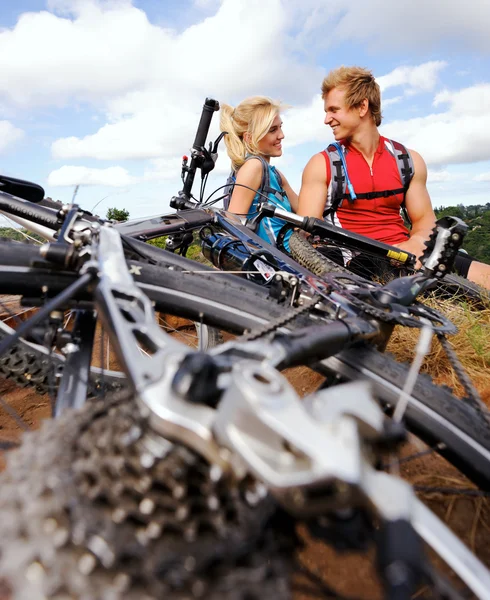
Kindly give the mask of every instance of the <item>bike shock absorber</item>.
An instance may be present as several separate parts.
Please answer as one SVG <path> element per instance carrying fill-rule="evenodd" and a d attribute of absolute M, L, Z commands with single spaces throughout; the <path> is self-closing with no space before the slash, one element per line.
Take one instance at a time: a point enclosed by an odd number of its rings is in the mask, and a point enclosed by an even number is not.
<path fill-rule="evenodd" d="M 217 268 L 224 271 L 241 271 L 247 279 L 260 284 L 268 283 L 272 278 L 277 268 L 277 262 L 273 255 L 265 250 L 253 250 L 244 242 L 229 235 L 215 231 L 212 227 L 206 226 L 199 233 L 204 256 Z"/>

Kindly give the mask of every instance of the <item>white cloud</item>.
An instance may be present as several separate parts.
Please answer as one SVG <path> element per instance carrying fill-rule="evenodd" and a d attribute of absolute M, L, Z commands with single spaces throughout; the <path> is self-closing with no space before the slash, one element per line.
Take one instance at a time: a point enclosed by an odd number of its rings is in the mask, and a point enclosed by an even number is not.
<path fill-rule="evenodd" d="M 445 183 L 458 180 L 461 180 L 465 178 L 465 175 L 461 174 L 453 173 L 446 169 L 440 170 L 428 169 L 428 183 Z"/>
<path fill-rule="evenodd" d="M 304 31 L 298 32 L 298 38 L 302 44 L 306 38 L 310 44 L 314 41 L 320 46 L 335 46 L 339 40 L 348 41 L 354 40 L 356 44 L 362 45 L 367 44 L 369 49 L 394 51 L 406 56 L 409 50 L 414 50 L 418 53 L 434 49 L 441 40 L 449 40 L 452 46 L 458 48 L 466 48 L 486 53 L 490 52 L 490 38 L 488 34 L 488 24 L 490 20 L 490 2 L 486 0 L 473 0 L 469 5 L 456 0 L 447 0 L 441 2 L 422 0 L 412 0 L 408 2 L 393 2 L 393 0 L 351 0 L 347 3 L 335 3 L 322 0 L 288 0 L 288 8 L 299 23 L 309 15 L 313 15 Z"/>
<path fill-rule="evenodd" d="M 478 85 L 451 93 L 445 92 L 436 96 L 435 105 L 447 104 L 446 111 L 403 121 L 394 121 L 382 126 L 381 130 L 384 135 L 401 141 L 410 148 L 414 149 L 421 153 L 427 163 L 431 165 L 439 165 L 476 162 L 490 159 L 490 85 Z"/>
<path fill-rule="evenodd" d="M 486 172 L 478 175 L 473 178 L 474 181 L 481 182 L 490 182 L 490 172 Z"/>
<path fill-rule="evenodd" d="M 290 103 L 303 102 L 316 89 L 321 78 L 321 69 L 299 63 L 290 48 L 285 5 L 281 0 L 223 0 L 214 14 L 180 33 L 151 24 L 144 12 L 133 6 L 129 0 L 51 0 L 48 7 L 57 12 L 24 13 L 13 29 L 0 32 L 0 98 L 14 106 L 35 107 L 90 102 L 106 117 L 106 122 L 100 129 L 82 137 L 67 136 L 56 141 L 52 149 L 55 158 L 71 159 L 76 157 L 115 160 L 130 158 L 168 157 L 182 151 L 182 139 L 191 143 L 199 114 L 196 110 L 208 94 L 228 102 L 258 93 L 272 94 Z M 210 55 L 206 51 L 213 39 L 215 44 Z M 201 0 L 202 7 L 216 4 Z"/>
<path fill-rule="evenodd" d="M 99 106 L 128 94 L 127 104 L 138 99 L 133 89 L 146 95 L 166 89 L 168 102 L 189 104 L 189 96 L 203 98 L 208 92 L 227 97 L 250 93 L 255 89 L 282 89 L 298 95 L 307 82 L 317 77 L 319 71 L 300 65 L 289 51 L 281 0 L 270 0 L 266 3 L 256 0 L 224 0 L 214 15 L 180 33 L 151 24 L 143 11 L 122 0 L 107 2 L 94 0 L 58 1 L 50 4 L 61 14 L 54 14 L 46 11 L 22 14 L 14 29 L 0 32 L 0 93 L 17 105 L 34 106 L 65 103 L 71 100 L 94 102 Z M 207 52 L 213 39 L 216 43 L 211 54 Z"/>
<path fill-rule="evenodd" d="M 25 106 L 60 105 L 72 97 L 79 101 L 98 101 L 141 85 L 152 77 L 157 56 L 165 55 L 169 48 L 170 39 L 160 30 L 149 23 L 145 13 L 123 2 L 99 4 L 90 0 L 76 3 L 77 13 L 75 18 L 60 17 L 46 11 L 21 15 L 14 29 L 0 32 L 0 70 L 3 76 L 0 81 L 0 93 L 16 104 Z M 155 51 L 155 59 L 149 60 Z"/>
<path fill-rule="evenodd" d="M 219 6 L 220 0 L 194 0 L 194 6 L 199 9 L 206 10 L 211 10 L 216 8 Z"/>
<path fill-rule="evenodd" d="M 291 108 L 284 114 L 284 118 L 285 148 L 295 146 L 303 143 L 316 141 L 323 142 L 327 134 L 327 130 L 324 121 L 325 115 L 323 101 L 320 94 L 314 96 L 310 103 Z"/>
<path fill-rule="evenodd" d="M 375 78 L 378 84 L 379 84 L 382 92 L 390 88 L 395 87 L 402 86 L 406 88 L 406 93 L 411 94 L 419 92 L 425 92 L 432 91 L 438 83 L 439 77 L 439 72 L 447 66 L 446 61 L 430 61 L 417 66 L 401 66 L 396 68 L 391 72 L 386 75 Z"/>
<path fill-rule="evenodd" d="M 382 104 L 383 108 L 387 107 L 388 106 L 396 104 L 402 101 L 403 100 L 403 96 L 397 96 L 388 99 L 384 99 L 382 100 Z"/>
<path fill-rule="evenodd" d="M 0 152 L 2 152 L 9 146 L 19 140 L 24 136 L 24 132 L 20 129 L 14 126 L 11 122 L 4 120 L 0 121 Z"/>
<path fill-rule="evenodd" d="M 78 166 L 70 166 L 66 165 L 56 170 L 51 172 L 48 177 L 48 185 L 55 187 L 61 186 L 88 185 L 100 185 L 118 187 L 126 186 L 136 182 L 135 178 L 131 177 L 125 168 L 118 166 L 103 169 Z"/>
<path fill-rule="evenodd" d="M 490 84 L 486 83 L 476 85 L 465 89 L 453 91 L 446 90 L 437 94 L 433 102 L 434 106 L 439 106 L 443 104 L 449 105 L 451 110 L 455 114 L 460 113 L 462 116 L 488 114 L 490 113 Z"/>

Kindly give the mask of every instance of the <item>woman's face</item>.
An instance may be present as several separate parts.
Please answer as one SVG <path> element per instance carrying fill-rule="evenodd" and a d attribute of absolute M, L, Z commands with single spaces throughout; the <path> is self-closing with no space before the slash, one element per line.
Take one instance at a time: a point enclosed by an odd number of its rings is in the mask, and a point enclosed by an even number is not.
<path fill-rule="evenodd" d="M 282 130 L 282 121 L 280 115 L 277 115 L 271 125 L 271 126 L 266 134 L 257 144 L 260 154 L 266 157 L 278 157 L 282 155 L 282 141 L 285 137 Z"/>

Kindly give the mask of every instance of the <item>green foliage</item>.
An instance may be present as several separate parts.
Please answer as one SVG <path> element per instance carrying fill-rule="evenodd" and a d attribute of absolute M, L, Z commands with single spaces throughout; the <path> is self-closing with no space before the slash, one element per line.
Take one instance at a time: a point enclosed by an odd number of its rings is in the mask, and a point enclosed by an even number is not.
<path fill-rule="evenodd" d="M 155 238 L 146 242 L 149 244 L 162 249 L 165 249 L 167 236 L 160 236 L 162 237 Z"/>
<path fill-rule="evenodd" d="M 483 205 L 468 205 L 470 206 L 459 205 L 455 207 L 441 207 L 435 209 L 436 217 L 451 216 L 459 217 L 467 224 L 469 229 L 464 241 L 464 249 L 472 256 L 479 261 L 490 264 L 490 203 Z"/>
<path fill-rule="evenodd" d="M 108 209 L 106 214 L 106 218 L 110 220 L 119 221 L 117 222 L 127 221 L 129 217 L 129 213 L 130 212 L 125 209 L 120 209 L 113 207 Z"/>
<path fill-rule="evenodd" d="M 187 250 L 186 257 L 197 262 L 204 264 L 210 265 L 211 263 L 202 255 L 200 241 L 197 232 L 194 235 L 194 240 Z M 162 236 L 148 241 L 148 243 L 161 249 L 165 249 L 167 236 Z"/>
<path fill-rule="evenodd" d="M 4 227 L 0 227 L 0 238 L 4 238 L 12 240 L 17 241 L 28 243 L 36 243 L 31 239 L 27 238 L 25 234 L 26 234 L 43 244 L 46 240 L 40 236 L 23 228 Z"/>

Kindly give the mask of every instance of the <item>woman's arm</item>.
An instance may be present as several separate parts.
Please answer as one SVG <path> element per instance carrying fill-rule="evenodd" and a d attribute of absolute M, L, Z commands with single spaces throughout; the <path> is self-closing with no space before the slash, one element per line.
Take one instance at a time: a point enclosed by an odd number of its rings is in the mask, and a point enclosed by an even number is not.
<path fill-rule="evenodd" d="M 228 210 L 233 213 L 245 216 L 247 215 L 257 191 L 260 187 L 263 170 L 261 160 L 247 160 L 240 168 L 237 173 L 235 185 Z"/>

